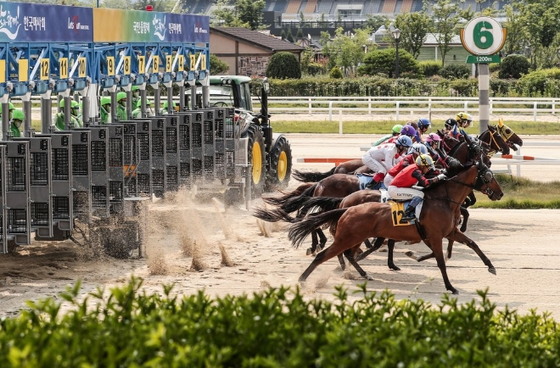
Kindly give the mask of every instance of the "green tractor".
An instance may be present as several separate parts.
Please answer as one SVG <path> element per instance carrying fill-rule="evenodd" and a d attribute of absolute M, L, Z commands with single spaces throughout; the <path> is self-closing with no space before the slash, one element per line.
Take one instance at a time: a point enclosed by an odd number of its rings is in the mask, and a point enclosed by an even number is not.
<path fill-rule="evenodd" d="M 285 136 L 281 134 L 274 133 L 269 120 L 268 103 L 269 84 L 267 78 L 263 80 L 260 99 L 261 103 L 260 113 L 254 112 L 252 103 L 250 86 L 251 78 L 244 76 L 235 76 L 226 75 L 222 76 L 210 76 L 209 97 L 210 107 L 234 107 L 237 133 L 242 138 L 248 137 L 248 163 L 252 164 L 251 178 L 253 195 L 258 195 L 263 192 L 286 187 L 290 179 L 292 167 L 292 154 L 289 142 Z"/>

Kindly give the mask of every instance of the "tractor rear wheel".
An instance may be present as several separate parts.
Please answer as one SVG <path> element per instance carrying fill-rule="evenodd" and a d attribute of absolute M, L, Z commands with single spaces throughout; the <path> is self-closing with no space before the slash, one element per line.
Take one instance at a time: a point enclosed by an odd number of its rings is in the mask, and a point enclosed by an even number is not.
<path fill-rule="evenodd" d="M 254 196 L 258 196 L 263 192 L 265 184 L 266 164 L 266 158 L 265 143 L 262 131 L 259 126 L 255 124 L 251 124 L 247 130 L 248 144 L 248 162 L 252 164 L 251 174 L 252 194 Z"/>
<path fill-rule="evenodd" d="M 287 187 L 290 179 L 292 167 L 292 154 L 289 142 L 284 136 L 280 136 L 273 145 L 269 153 L 270 161 L 270 166 L 267 175 L 267 190 L 270 191 Z"/>

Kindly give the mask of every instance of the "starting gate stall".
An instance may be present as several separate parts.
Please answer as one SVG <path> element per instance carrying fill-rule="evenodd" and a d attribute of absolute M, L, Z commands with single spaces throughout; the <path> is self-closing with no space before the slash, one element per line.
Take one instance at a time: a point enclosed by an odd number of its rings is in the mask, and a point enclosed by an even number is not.
<path fill-rule="evenodd" d="M 163 197 L 167 192 L 179 190 L 182 185 L 208 184 L 218 178 L 224 182 L 235 170 L 235 153 L 233 109 L 208 108 L 209 18 L 205 16 L 4 2 L 0 16 L 0 102 L 5 112 L 12 97 L 21 98 L 25 114 L 24 135 L 20 138 L 10 137 L 8 113 L 2 116 L 2 140 L 0 144 L 0 253 L 7 253 L 12 245 L 30 245 L 33 234 L 39 240 L 75 239 L 72 234 L 79 231 L 85 239 L 110 239 L 112 244 L 105 246 L 115 255 L 124 256 L 142 240 L 142 226 L 138 223 L 139 203 L 153 196 Z M 140 90 L 141 118 L 132 120 L 117 115 L 116 93 L 122 89 L 127 93 L 126 117 L 131 117 L 133 85 Z M 154 87 L 155 109 L 159 107 L 159 87 L 162 82 L 167 89 L 168 110 L 166 115 L 146 116 L 146 85 Z M 58 131 L 52 122 L 51 94 L 56 94 L 65 106 L 60 110 L 64 115 L 64 130 Z M 37 134 L 31 128 L 31 95 L 41 95 L 41 132 Z M 101 124 L 98 97 L 107 93 L 111 99 L 110 124 Z M 204 87 L 201 101 L 192 100 L 189 107 L 184 99 L 185 85 L 195 90 L 197 82 Z M 71 117 L 72 101 L 81 102 L 83 107 L 82 127 L 75 126 Z M 180 88 L 179 112 L 173 110 L 173 85 Z"/>

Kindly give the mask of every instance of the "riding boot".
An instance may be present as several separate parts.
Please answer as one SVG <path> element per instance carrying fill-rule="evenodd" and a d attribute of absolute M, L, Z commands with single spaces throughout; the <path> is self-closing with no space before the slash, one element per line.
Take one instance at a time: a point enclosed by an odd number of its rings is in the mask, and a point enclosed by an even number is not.
<path fill-rule="evenodd" d="M 365 189 L 375 189 L 376 185 L 378 185 L 383 179 L 385 175 L 384 173 L 377 173 L 373 178 L 365 187 Z"/>
<path fill-rule="evenodd" d="M 416 196 L 418 197 L 413 197 L 413 198 L 406 209 L 401 220 L 402 221 L 409 221 L 415 219 L 415 210 L 417 205 L 421 203 L 422 199 L 423 198 Z"/>

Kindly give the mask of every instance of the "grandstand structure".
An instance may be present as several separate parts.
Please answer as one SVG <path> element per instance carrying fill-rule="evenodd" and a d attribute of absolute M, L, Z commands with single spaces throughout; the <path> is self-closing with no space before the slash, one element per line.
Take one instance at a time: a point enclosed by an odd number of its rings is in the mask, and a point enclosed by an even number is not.
<path fill-rule="evenodd" d="M 343 20 L 367 20 L 369 16 L 379 15 L 394 18 L 397 14 L 420 11 L 423 7 L 424 0 L 265 0 L 264 12 L 271 12 L 281 15 L 282 22 L 291 21 L 300 21 L 302 17 L 307 21 L 324 20 L 328 21 Z M 473 11 L 478 11 L 492 6 L 499 11 L 512 0 L 465 0 L 459 4 L 460 9 L 465 10 L 469 8 Z M 216 7 L 217 0 L 195 0 L 184 3 L 183 12 L 198 14 L 211 15 L 212 11 Z M 437 0 L 429 0 L 435 3 Z"/>

